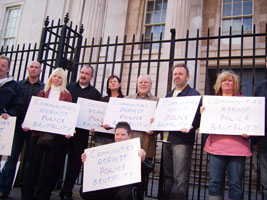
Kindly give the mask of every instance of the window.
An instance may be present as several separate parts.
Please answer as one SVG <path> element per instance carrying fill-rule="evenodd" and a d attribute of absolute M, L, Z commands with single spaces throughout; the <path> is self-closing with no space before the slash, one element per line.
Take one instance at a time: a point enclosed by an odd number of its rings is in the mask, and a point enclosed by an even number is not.
<path fill-rule="evenodd" d="M 222 11 L 222 34 L 225 35 L 229 34 L 230 28 L 231 25 L 232 27 L 232 34 L 240 34 L 242 25 L 244 29 L 244 33 L 252 33 L 252 28 L 253 18 L 252 20 L 253 14 L 253 0 L 223 0 Z"/>
<path fill-rule="evenodd" d="M 7 8 L 6 16 L 4 24 L 3 32 L 2 37 L 2 44 L 5 48 L 7 46 L 11 46 L 14 44 L 16 35 L 18 28 L 19 25 L 21 8 L 17 6 L 15 7 L 11 7 Z"/>
<path fill-rule="evenodd" d="M 167 0 L 148 0 L 147 3 L 145 15 L 145 34 L 144 40 L 146 41 L 150 41 L 151 37 L 151 33 L 153 33 L 153 40 L 159 40 L 161 31 L 164 37 L 165 26 L 166 18 L 167 4 Z M 160 46 L 157 44 L 153 44 L 153 48 L 157 48 Z M 145 48 L 149 48 L 149 45 L 145 45 Z"/>

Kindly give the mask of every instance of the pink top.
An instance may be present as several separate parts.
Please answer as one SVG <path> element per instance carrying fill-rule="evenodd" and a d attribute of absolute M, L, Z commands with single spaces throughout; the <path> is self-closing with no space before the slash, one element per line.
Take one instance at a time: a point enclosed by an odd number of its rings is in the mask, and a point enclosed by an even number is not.
<path fill-rule="evenodd" d="M 207 152 L 211 154 L 217 155 L 236 156 L 250 156 L 252 155 L 250 147 L 248 140 L 240 136 L 232 135 L 217 135 L 213 134 L 208 136 L 204 149 Z"/>

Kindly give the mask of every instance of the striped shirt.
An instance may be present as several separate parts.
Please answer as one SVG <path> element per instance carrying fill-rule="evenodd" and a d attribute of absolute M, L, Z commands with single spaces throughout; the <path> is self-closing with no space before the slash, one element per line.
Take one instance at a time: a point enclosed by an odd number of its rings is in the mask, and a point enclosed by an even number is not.
<path fill-rule="evenodd" d="M 25 116 L 30 102 L 32 96 L 37 96 L 40 90 L 42 90 L 44 87 L 44 83 L 39 80 L 36 83 L 32 84 L 29 82 L 29 78 L 26 79 L 18 82 L 22 91 L 22 95 L 21 95 L 23 99 L 22 100 L 23 104 L 21 112 L 18 116 L 18 121 L 19 119 L 22 123 L 23 121 Z"/>

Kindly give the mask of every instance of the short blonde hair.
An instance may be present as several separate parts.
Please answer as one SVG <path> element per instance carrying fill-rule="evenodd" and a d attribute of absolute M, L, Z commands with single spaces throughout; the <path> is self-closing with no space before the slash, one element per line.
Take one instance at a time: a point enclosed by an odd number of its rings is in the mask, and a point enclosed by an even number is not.
<path fill-rule="evenodd" d="M 45 87 L 45 92 L 47 92 L 50 88 L 52 84 L 52 77 L 55 75 L 59 75 L 62 79 L 62 83 L 60 87 L 60 91 L 62 92 L 67 91 L 66 87 L 67 83 L 67 75 L 65 71 L 61 68 L 56 68 L 52 73 L 49 78 L 47 83 Z"/>
<path fill-rule="evenodd" d="M 219 74 L 218 74 L 215 85 L 214 84 L 215 95 L 222 95 L 221 83 L 227 78 L 230 76 L 234 77 L 233 78 L 234 84 L 233 95 L 237 95 L 239 93 L 240 87 L 240 79 L 239 77 L 234 71 L 230 70 L 224 70 Z"/>

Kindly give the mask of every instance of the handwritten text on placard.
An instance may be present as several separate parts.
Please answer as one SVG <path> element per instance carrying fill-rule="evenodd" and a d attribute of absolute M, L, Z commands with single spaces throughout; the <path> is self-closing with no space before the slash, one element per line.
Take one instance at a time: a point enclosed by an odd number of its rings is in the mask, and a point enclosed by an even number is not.
<path fill-rule="evenodd" d="M 81 107 L 76 127 L 88 130 L 95 129 L 95 131 L 97 131 L 109 133 L 114 133 L 114 130 L 108 131 L 101 127 L 101 122 L 103 122 L 106 111 L 108 104 L 109 103 L 97 101 L 81 98 L 79 96 L 77 103 L 81 105 Z"/>
<path fill-rule="evenodd" d="M 154 121 L 152 124 L 150 129 L 153 130 L 178 131 L 182 129 L 182 128 L 186 128 L 189 130 L 191 126 L 195 116 L 201 97 L 199 96 L 191 96 L 189 97 L 181 97 L 165 98 L 161 98 L 156 109 L 154 117 Z"/>
<path fill-rule="evenodd" d="M 138 151 L 140 148 L 140 138 L 136 138 L 130 140 L 109 144 L 93 148 L 86 149 L 85 152 L 87 156 L 86 162 L 84 164 L 83 188 L 83 192 L 85 192 L 120 186 L 135 183 L 141 181 L 141 160 L 138 156 Z"/>
<path fill-rule="evenodd" d="M 150 124 L 153 117 L 157 102 L 155 101 L 142 100 L 132 99 L 110 98 L 110 99 L 107 110 L 104 120 L 104 124 L 108 124 L 112 127 L 115 127 L 116 124 L 121 121 L 125 121 L 128 122 L 133 130 L 144 131 L 149 131 Z"/>
<path fill-rule="evenodd" d="M 216 134 L 239 135 L 245 134 L 252 135 L 264 135 L 265 117 L 264 110 L 265 112 L 265 101 L 264 97 L 237 97 L 215 96 L 203 96 L 203 105 L 205 109 L 201 117 L 200 132 L 203 133 Z"/>
<path fill-rule="evenodd" d="M 12 146 L 13 142 L 14 133 L 15 129 L 16 117 L 11 117 L 11 116 L 6 120 L 0 117 L 0 155 L 10 155 L 11 153 Z"/>
<path fill-rule="evenodd" d="M 44 98 L 38 97 L 33 96 L 30 103 L 25 119 L 23 123 L 23 127 L 29 128 L 33 130 L 43 131 L 47 132 L 60 134 L 65 135 L 73 135 L 79 112 L 80 105 L 72 103 Z"/>

